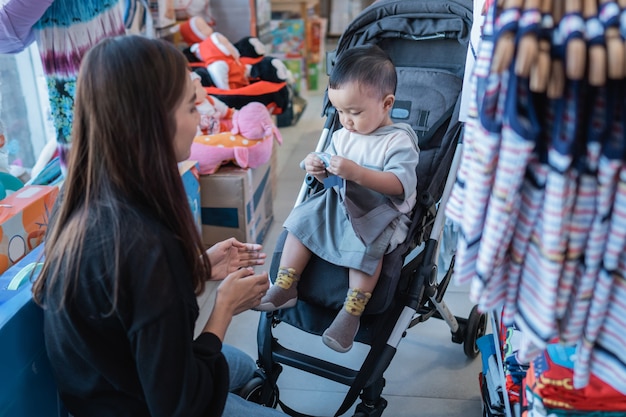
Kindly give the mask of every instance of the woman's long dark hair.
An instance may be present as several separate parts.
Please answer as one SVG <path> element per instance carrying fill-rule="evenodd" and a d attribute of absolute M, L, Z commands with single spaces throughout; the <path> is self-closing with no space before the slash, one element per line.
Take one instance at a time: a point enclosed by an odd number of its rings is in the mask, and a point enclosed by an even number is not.
<path fill-rule="evenodd" d="M 163 41 L 132 35 L 106 39 L 95 46 L 86 54 L 82 62 L 77 82 L 71 147 L 61 203 L 49 227 L 45 241 L 45 258 L 43 270 L 33 286 L 33 294 L 36 302 L 45 304 L 45 291 L 59 281 L 59 271 L 63 270 L 67 277 L 63 282 L 64 304 L 79 275 L 79 268 L 89 223 L 93 224 L 105 215 L 113 220 L 113 230 L 107 230 L 114 242 L 112 263 L 114 272 L 115 306 L 119 284 L 119 257 L 123 250 L 121 221 L 129 204 L 142 207 L 145 213 L 158 221 L 174 233 L 182 246 L 193 275 L 193 284 L 197 292 L 203 291 L 205 281 L 210 275 L 210 266 L 189 207 L 178 169 L 173 141 L 176 130 L 175 111 L 183 99 L 188 75 L 186 59 L 174 46 Z"/>

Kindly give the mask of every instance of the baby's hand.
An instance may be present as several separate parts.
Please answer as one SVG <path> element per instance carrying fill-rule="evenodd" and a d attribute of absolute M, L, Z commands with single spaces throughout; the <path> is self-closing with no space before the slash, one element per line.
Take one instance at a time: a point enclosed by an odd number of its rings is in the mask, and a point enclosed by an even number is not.
<path fill-rule="evenodd" d="M 302 164 L 307 173 L 316 177 L 323 177 L 327 176 L 326 170 L 326 166 L 323 159 L 320 158 L 319 153 L 315 152 L 311 152 L 313 153 L 308 154 L 304 160 Z"/>
<path fill-rule="evenodd" d="M 327 168 L 327 171 L 331 174 L 336 175 L 346 180 L 354 181 L 358 176 L 358 172 L 361 168 L 359 164 L 349 159 L 335 155 L 332 158 L 331 162 Z"/>
<path fill-rule="evenodd" d="M 318 157 L 323 163 L 326 169 L 327 168 L 331 165 L 330 164 L 332 155 L 328 153 L 324 152 L 313 152 L 312 154 Z"/>

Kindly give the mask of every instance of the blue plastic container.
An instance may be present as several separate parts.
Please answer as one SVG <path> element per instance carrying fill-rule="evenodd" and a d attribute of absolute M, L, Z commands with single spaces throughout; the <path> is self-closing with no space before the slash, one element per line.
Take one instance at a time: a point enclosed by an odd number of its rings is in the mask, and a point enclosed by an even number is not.
<path fill-rule="evenodd" d="M 31 271 L 38 271 L 36 263 L 39 259 L 44 245 L 40 245 L 11 267 L 0 276 L 0 417 L 66 417 L 67 415 L 59 399 L 44 345 L 43 326 L 43 316 L 41 308 L 33 302 L 31 292 Z"/>

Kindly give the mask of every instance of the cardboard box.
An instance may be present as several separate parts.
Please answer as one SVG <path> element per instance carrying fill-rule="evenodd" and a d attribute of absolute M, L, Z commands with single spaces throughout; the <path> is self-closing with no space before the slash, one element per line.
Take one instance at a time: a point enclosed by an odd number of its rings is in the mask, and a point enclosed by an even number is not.
<path fill-rule="evenodd" d="M 196 161 L 188 160 L 178 164 L 180 174 L 185 190 L 187 196 L 187 200 L 191 209 L 194 218 L 199 231 L 201 232 L 202 223 L 201 223 L 200 200 L 199 166 Z"/>
<path fill-rule="evenodd" d="M 244 169 L 233 166 L 223 166 L 214 174 L 200 176 L 202 232 L 203 242 L 208 247 L 220 241 L 233 237 L 243 242 L 261 243 L 268 231 L 273 218 L 272 165 L 269 161 L 260 167 L 253 169 Z"/>
<path fill-rule="evenodd" d="M 49 216 L 59 191 L 57 186 L 49 186 L 32 185 L 23 187 L 0 202 L 0 273 L 4 272 L 7 268 L 22 258 L 42 242 L 47 228 Z"/>

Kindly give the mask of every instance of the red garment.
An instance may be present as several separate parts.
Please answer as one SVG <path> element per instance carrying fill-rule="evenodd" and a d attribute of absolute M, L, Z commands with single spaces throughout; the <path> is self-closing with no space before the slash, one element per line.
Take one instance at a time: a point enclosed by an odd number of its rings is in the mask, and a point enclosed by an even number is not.
<path fill-rule="evenodd" d="M 552 345 L 550 349 L 551 354 L 546 351 L 532 363 L 527 374 L 526 382 L 533 392 L 540 396 L 546 407 L 568 410 L 591 411 L 626 411 L 626 397 L 622 394 L 592 374 L 588 385 L 581 389 L 573 389 L 573 369 L 566 364 L 567 357 L 573 355 L 574 349 L 560 346 Z"/>

